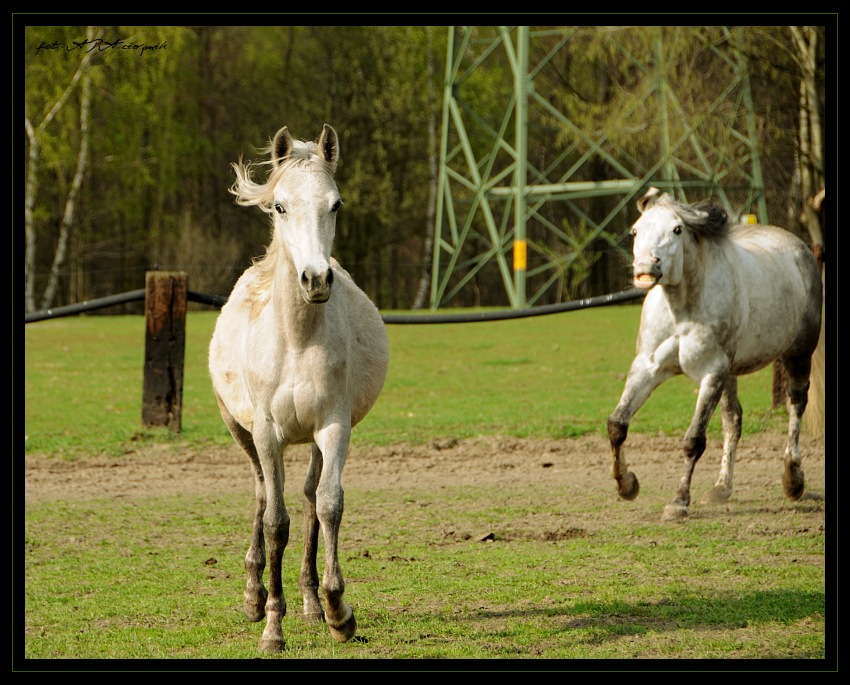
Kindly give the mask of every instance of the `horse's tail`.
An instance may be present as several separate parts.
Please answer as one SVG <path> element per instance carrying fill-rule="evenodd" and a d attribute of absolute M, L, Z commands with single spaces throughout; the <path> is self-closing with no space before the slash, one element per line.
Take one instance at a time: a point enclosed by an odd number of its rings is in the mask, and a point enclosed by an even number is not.
<path fill-rule="evenodd" d="M 825 341 L 824 324 L 822 320 L 818 343 L 812 357 L 807 407 L 803 417 L 803 426 L 807 432 L 817 435 L 823 435 L 825 431 Z M 824 273 L 824 266 L 821 262 L 822 288 L 825 284 Z M 824 288 L 824 299 L 826 293 Z M 823 311 L 825 315 L 825 306 Z"/>

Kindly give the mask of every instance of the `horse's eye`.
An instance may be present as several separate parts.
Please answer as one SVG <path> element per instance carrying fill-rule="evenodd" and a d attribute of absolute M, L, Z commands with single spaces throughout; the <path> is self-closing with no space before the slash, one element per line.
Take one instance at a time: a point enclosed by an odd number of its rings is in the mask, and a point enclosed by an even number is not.
<path fill-rule="evenodd" d="M 282 215 L 286 212 L 284 208 L 280 202 L 275 202 L 274 204 L 274 208 L 277 213 Z"/>
<path fill-rule="evenodd" d="M 679 235 L 682 233 L 682 229 L 683 230 L 681 225 L 676 225 L 673 230 L 674 234 Z"/>
<path fill-rule="evenodd" d="M 332 213 L 336 213 L 342 206 L 342 201 L 338 199 L 334 204 L 331 209 Z"/>
<path fill-rule="evenodd" d="M 630 232 L 630 233 L 633 237 L 636 236 L 637 232 L 636 228 L 632 228 Z"/>

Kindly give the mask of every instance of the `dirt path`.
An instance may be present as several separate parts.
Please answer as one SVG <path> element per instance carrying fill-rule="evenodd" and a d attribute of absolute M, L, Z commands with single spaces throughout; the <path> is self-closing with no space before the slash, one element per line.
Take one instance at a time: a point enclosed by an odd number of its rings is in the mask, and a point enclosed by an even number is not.
<path fill-rule="evenodd" d="M 369 449 L 352 447 L 345 469 L 343 482 L 346 488 L 379 489 L 403 487 L 432 489 L 452 485 L 494 485 L 514 483 L 519 479 L 527 484 L 567 481 L 572 486 L 616 492 L 610 473 L 610 449 L 606 439 L 596 437 L 556 440 L 530 440 L 489 438 L 437 442 L 421 446 L 399 445 Z M 91 457 L 72 462 L 37 455 L 26 457 L 26 496 L 28 503 L 49 500 L 236 492 L 252 493 L 253 484 L 247 460 L 235 446 L 196 451 L 171 445 L 149 448 L 118 458 Z M 666 489 L 671 498 L 681 471 L 681 439 L 630 434 L 627 444 L 626 460 L 642 482 Z M 785 436 L 767 434 L 741 439 L 735 471 L 735 488 L 738 493 L 749 487 L 779 487 Z M 808 497 L 824 496 L 824 439 L 803 435 L 801 445 Z M 721 449 L 720 441 L 711 441 L 695 472 L 694 498 L 717 478 Z M 299 446 L 286 454 L 287 491 L 300 490 L 308 455 L 306 446 Z"/>

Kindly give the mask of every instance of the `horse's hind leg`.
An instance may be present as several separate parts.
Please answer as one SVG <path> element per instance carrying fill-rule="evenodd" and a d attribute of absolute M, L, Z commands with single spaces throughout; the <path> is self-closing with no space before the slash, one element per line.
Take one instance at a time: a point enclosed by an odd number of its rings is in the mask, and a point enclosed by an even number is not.
<path fill-rule="evenodd" d="M 721 417 L 724 438 L 723 447 L 723 455 L 719 475 L 715 485 L 702 499 L 702 503 L 711 504 L 720 504 L 729 500 L 733 490 L 733 473 L 737 447 L 741 436 L 743 411 L 738 398 L 738 378 L 732 375 L 727 381 L 720 401 Z"/>
<path fill-rule="evenodd" d="M 811 359 L 809 355 L 802 358 L 784 358 L 783 363 L 787 372 L 787 394 L 786 405 L 789 417 L 786 449 L 784 456 L 784 469 L 782 479 L 783 486 L 787 497 L 796 501 L 802 497 L 805 487 L 804 473 L 801 464 L 801 457 L 799 449 L 799 438 L 802 419 L 808 400 L 809 377 L 811 366 Z"/>
<path fill-rule="evenodd" d="M 235 420 L 216 393 L 221 414 L 224 422 L 234 439 L 250 459 L 254 478 L 256 506 L 253 522 L 251 542 L 243 564 L 247 574 L 247 581 L 243 596 L 243 609 L 248 619 L 253 622 L 259 622 L 265 615 L 265 605 L 268 593 L 263 583 L 263 574 L 266 562 L 263 528 L 263 519 L 266 503 L 265 486 L 258 455 L 251 434 L 239 424 Z"/>
<path fill-rule="evenodd" d="M 323 462 L 323 457 L 317 445 L 311 444 L 311 459 L 304 485 L 303 531 L 304 538 L 303 545 L 303 553 L 299 584 L 303 599 L 303 618 L 307 621 L 324 621 L 323 609 L 318 596 L 319 580 L 316 566 L 319 528 L 319 523 L 316 513 L 316 492 L 320 479 Z"/>

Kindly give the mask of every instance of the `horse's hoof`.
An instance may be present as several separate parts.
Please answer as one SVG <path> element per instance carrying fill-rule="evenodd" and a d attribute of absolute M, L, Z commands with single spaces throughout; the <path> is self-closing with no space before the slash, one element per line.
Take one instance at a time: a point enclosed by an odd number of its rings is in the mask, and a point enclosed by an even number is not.
<path fill-rule="evenodd" d="M 302 615 L 302 621 L 309 623 L 319 623 L 325 620 L 323 612 L 319 611 L 320 612 L 304 612 Z"/>
<path fill-rule="evenodd" d="M 338 642 L 346 642 L 354 636 L 357 626 L 353 612 L 350 607 L 346 606 L 348 617 L 339 623 L 331 623 L 326 614 L 325 618 L 333 638 Z"/>
<path fill-rule="evenodd" d="M 633 472 L 629 471 L 626 476 L 622 481 L 618 481 L 618 493 L 621 498 L 625 500 L 631 501 L 637 498 L 640 490 L 639 481 Z"/>
<path fill-rule="evenodd" d="M 268 652 L 279 652 L 285 650 L 285 640 L 281 638 L 269 639 L 260 639 L 259 646 L 259 651 Z"/>
<path fill-rule="evenodd" d="M 802 496 L 805 488 L 804 471 L 799 467 L 787 468 L 783 474 L 782 481 L 786 496 L 793 501 L 798 501 Z"/>
<path fill-rule="evenodd" d="M 716 485 L 701 498 L 701 503 L 706 504 L 722 504 L 727 502 L 731 496 L 732 490 L 726 486 Z"/>
<path fill-rule="evenodd" d="M 666 522 L 675 521 L 680 521 L 688 518 L 688 508 L 678 504 L 669 504 L 664 509 L 662 515 L 661 520 Z"/>

